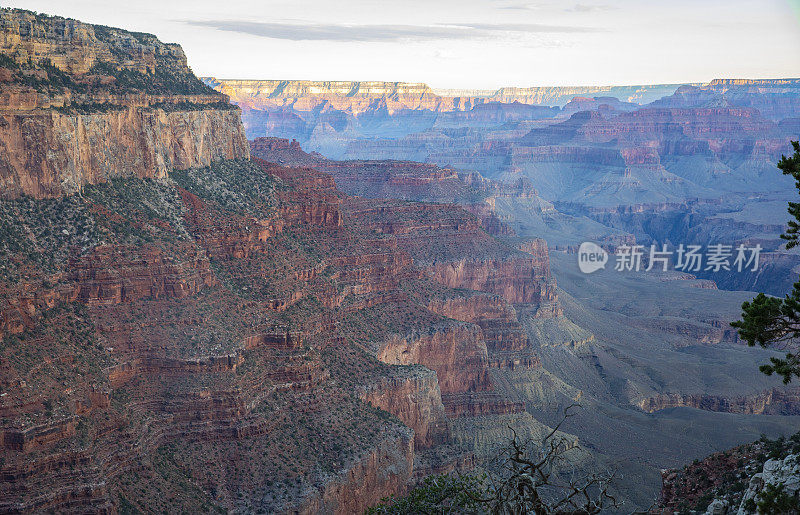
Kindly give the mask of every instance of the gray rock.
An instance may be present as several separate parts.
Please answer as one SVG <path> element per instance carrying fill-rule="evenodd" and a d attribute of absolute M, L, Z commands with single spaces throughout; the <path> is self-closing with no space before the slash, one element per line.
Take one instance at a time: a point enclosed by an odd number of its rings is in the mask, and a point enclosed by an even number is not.
<path fill-rule="evenodd" d="M 792 495 L 800 489 L 800 455 L 792 454 L 783 459 L 772 459 L 765 462 L 761 473 L 756 474 L 751 477 L 748 488 L 743 497 L 737 513 L 737 515 L 752 515 L 754 511 L 745 510 L 746 501 L 754 499 L 768 484 L 777 485 L 783 484 L 787 494 Z"/>
<path fill-rule="evenodd" d="M 726 515 L 728 512 L 729 504 L 727 500 L 720 499 L 716 499 L 710 503 L 704 515 Z"/>

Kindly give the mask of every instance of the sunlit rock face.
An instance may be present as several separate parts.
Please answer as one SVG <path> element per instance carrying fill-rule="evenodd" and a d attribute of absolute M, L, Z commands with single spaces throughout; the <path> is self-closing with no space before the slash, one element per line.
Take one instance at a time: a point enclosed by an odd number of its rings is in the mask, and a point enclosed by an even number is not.
<path fill-rule="evenodd" d="M 4 77 L 0 99 L 0 194 L 5 197 L 19 196 L 52 197 L 79 191 L 84 185 L 97 183 L 113 177 L 165 177 L 169 170 L 206 166 L 217 160 L 249 157 L 249 151 L 237 109 L 229 105 L 226 97 L 203 85 L 188 68 L 183 50 L 176 44 L 164 44 L 152 35 L 87 24 L 74 20 L 6 9 L 0 12 L 0 51 L 11 59 L 1 69 Z"/>
<path fill-rule="evenodd" d="M 79 191 L 84 185 L 98 183 L 113 177 L 163 178 L 170 170 L 207 166 L 216 160 L 246 157 L 249 153 L 236 110 L 198 109 L 189 108 L 177 111 L 127 106 L 121 110 L 103 114 L 73 115 L 50 112 L 27 114 L 0 115 L 4 122 L 0 128 L 0 139 L 4 146 L 0 155 L 3 196 L 31 195 L 37 197 L 52 197 Z"/>

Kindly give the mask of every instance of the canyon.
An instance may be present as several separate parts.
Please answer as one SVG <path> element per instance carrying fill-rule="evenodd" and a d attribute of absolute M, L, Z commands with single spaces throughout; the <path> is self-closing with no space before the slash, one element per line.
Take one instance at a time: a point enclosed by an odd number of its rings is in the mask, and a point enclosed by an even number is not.
<path fill-rule="evenodd" d="M 560 428 L 584 449 L 569 466 L 582 470 L 614 466 L 626 476 L 618 495 L 632 508 L 648 508 L 661 487 L 661 470 L 767 434 L 786 432 L 799 422 L 797 392 L 759 374 L 754 364 L 776 354 L 745 347 L 727 326 L 751 292 L 721 289 L 709 278 L 679 273 L 578 273 L 573 253 L 578 242 L 592 238 L 607 247 L 662 238 L 709 237 L 734 228 L 737 241 L 761 241 L 769 252 L 769 279 L 727 278 L 729 283 L 777 287 L 795 259 L 775 244 L 780 227 L 769 215 L 782 202 L 780 177 L 773 180 L 766 167 L 792 135 L 797 81 L 715 81 L 709 84 L 582 88 L 506 88 L 492 92 L 434 90 L 422 84 L 198 80 L 179 45 L 161 43 L 155 36 L 11 9 L 0 9 L 0 438 L 0 512 L 220 511 L 339 514 L 361 512 L 387 496 L 403 494 L 426 474 L 482 470 L 512 433 L 538 439 L 558 423 L 565 407 L 578 402 L 583 408 Z M 718 202 L 718 174 L 734 178 L 724 203 Z M 757 182 L 764 197 L 743 195 Z M 704 165 L 688 174 L 688 163 Z"/>
<path fill-rule="evenodd" d="M 479 217 L 454 205 L 350 197 L 339 191 L 331 176 L 309 168 L 289 168 L 250 157 L 236 108 L 226 105 L 226 98 L 194 82 L 180 50 L 143 35 L 15 10 L 3 10 L 5 68 L 12 73 L 1 141 L 3 145 L 2 334 L 2 510 L 14 512 L 220 509 L 352 513 L 405 490 L 420 474 L 475 466 L 474 450 L 454 436 L 450 420 L 507 416 L 525 409 L 496 390 L 489 370 L 539 367 L 513 306 L 558 302 L 543 242 L 520 251 L 487 234 Z M 169 72 L 161 86 L 130 80 L 159 73 Z M 450 300 L 476 295 L 460 308 Z M 27 95 L 37 98 L 35 104 L 18 104 Z"/>
<path fill-rule="evenodd" d="M 431 175 L 411 190 L 410 166 L 398 163 L 391 182 L 406 182 L 407 192 L 376 176 L 360 182 L 353 173 L 345 177 L 344 166 L 367 169 L 373 161 L 388 160 L 423 163 L 444 176 L 474 177 L 506 184 L 523 184 L 537 195 L 524 201 L 513 196 L 497 197 L 493 212 L 521 237 L 545 237 L 552 248 L 569 250 L 585 239 L 597 240 L 611 248 L 623 240 L 649 244 L 761 244 L 768 273 L 699 274 L 728 290 L 748 289 L 783 295 L 800 266 L 796 252 L 787 252 L 778 236 L 783 227 L 786 202 L 791 199 L 792 182 L 775 171 L 775 163 L 800 135 L 797 122 L 800 79 L 719 79 L 703 84 L 642 87 L 638 96 L 623 88 L 564 90 L 565 100 L 544 88 L 506 97 L 498 92 L 459 92 L 463 95 L 449 97 L 421 84 L 407 90 L 400 84 L 349 84 L 349 89 L 329 84 L 285 81 L 262 90 L 248 82 L 204 79 L 207 84 L 229 95 L 241 108 L 248 139 L 270 136 L 296 141 L 312 157 L 300 161 L 271 152 L 276 158 L 337 171 L 340 186 L 352 194 L 461 202 L 463 186 L 449 188 Z M 404 103 L 408 93 L 415 102 Z"/>

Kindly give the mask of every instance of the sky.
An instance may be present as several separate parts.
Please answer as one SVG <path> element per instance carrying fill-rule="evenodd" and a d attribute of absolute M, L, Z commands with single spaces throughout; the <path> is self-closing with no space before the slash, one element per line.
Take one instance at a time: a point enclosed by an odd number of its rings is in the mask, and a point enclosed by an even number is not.
<path fill-rule="evenodd" d="M 232 79 L 374 80 L 424 82 L 436 88 L 492 89 L 504 86 L 612 85 L 705 82 L 715 78 L 761 78 L 800 77 L 800 0 L 403 0 L 385 1 L 347 0 L 0 0 L 0 6 L 23 8 L 157 35 L 162 41 L 181 43 L 196 75 Z"/>

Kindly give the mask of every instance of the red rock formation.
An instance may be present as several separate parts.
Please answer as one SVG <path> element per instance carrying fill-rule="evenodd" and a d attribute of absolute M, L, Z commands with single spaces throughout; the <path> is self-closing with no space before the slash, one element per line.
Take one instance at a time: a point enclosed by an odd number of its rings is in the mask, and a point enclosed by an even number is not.
<path fill-rule="evenodd" d="M 71 418 L 57 422 L 30 427 L 23 429 L 10 429 L 6 430 L 0 434 L 0 448 L 20 451 L 26 453 L 31 451 L 38 447 L 42 447 L 47 445 L 72 436 L 75 434 L 75 418 Z"/>
<path fill-rule="evenodd" d="M 482 228 L 488 233 L 494 236 L 509 235 L 513 235 L 514 231 L 510 226 L 503 222 L 494 209 L 492 204 L 486 202 L 478 204 L 468 204 L 464 205 L 464 209 L 478 217 Z"/>
<path fill-rule="evenodd" d="M 247 350 L 262 347 L 266 347 L 271 349 L 284 350 L 300 350 L 303 346 L 302 333 L 286 331 L 280 332 L 275 332 L 263 333 L 246 337 L 242 346 Z"/>
<path fill-rule="evenodd" d="M 477 324 L 482 330 L 490 354 L 507 351 L 529 351 L 529 343 L 527 335 L 519 323 L 514 308 L 498 297 L 487 295 L 472 295 L 461 297 L 455 297 L 444 299 L 431 299 L 427 307 L 432 311 L 441 315 L 458 320 Z"/>
<path fill-rule="evenodd" d="M 284 193 L 284 200 L 280 217 L 290 223 L 306 223 L 331 228 L 340 227 L 342 223 L 342 215 L 340 211 L 341 201 L 337 188 L 331 176 L 309 168 L 287 168 L 280 166 L 276 166 L 260 160 L 256 160 L 261 166 L 264 171 L 279 178 L 289 186 L 289 191 Z"/>
<path fill-rule="evenodd" d="M 304 503 L 299 512 L 308 515 L 325 512 L 343 515 L 362 512 L 367 508 L 380 502 L 382 498 L 404 491 L 412 478 L 414 455 L 414 441 L 409 431 L 405 433 L 387 435 L 378 446 L 350 468 L 328 484 L 320 495 Z"/>
<path fill-rule="evenodd" d="M 82 186 L 118 176 L 163 177 L 170 170 L 209 165 L 214 160 L 248 157 L 248 150 L 236 110 L 189 110 L 168 112 L 158 109 L 144 111 L 135 105 L 121 111 L 89 115 L 38 112 L 33 114 L 0 114 L 0 141 L 4 144 L 0 156 L 0 178 L 3 196 L 30 195 L 38 197 L 51 197 L 80 190 Z"/>
<path fill-rule="evenodd" d="M 382 378 L 378 382 L 365 387 L 361 396 L 363 400 L 394 415 L 414 431 L 415 449 L 427 448 L 445 442 L 447 435 L 446 418 L 436 373 L 416 372 L 408 376 L 397 376 Z"/>
<path fill-rule="evenodd" d="M 525 412 L 525 407 L 523 403 L 511 401 L 500 394 L 493 392 L 467 392 L 465 393 L 451 394 L 443 395 L 443 401 L 448 416 L 453 417 L 480 417 L 490 415 L 498 415 Z"/>
<path fill-rule="evenodd" d="M 525 258 L 519 257 L 479 260 L 465 259 L 454 262 L 432 264 L 426 268 L 426 273 L 434 280 L 451 288 L 464 288 L 496 294 L 511 303 L 528 303 L 539 304 L 556 300 L 555 288 L 549 276 L 548 259 L 545 255 Z"/>
<path fill-rule="evenodd" d="M 501 183 L 484 178 L 476 173 L 458 173 L 451 169 L 424 163 L 390 160 L 386 161 L 368 160 L 338 161 L 327 159 L 319 154 L 304 152 L 296 140 L 262 137 L 251 142 L 251 153 L 265 160 L 285 165 L 310 167 L 332 174 L 339 189 L 348 194 L 371 198 L 385 198 L 457 203 L 478 217 L 483 228 L 491 235 L 513 235 L 513 230 L 500 219 L 494 209 L 494 196 L 530 197 L 536 194 L 528 181 L 520 180 L 513 184 Z M 476 201 L 481 197 L 487 197 L 485 202 Z"/>
<path fill-rule="evenodd" d="M 176 255 L 165 255 L 163 250 L 156 248 L 137 249 L 103 246 L 98 246 L 86 257 L 72 260 L 68 266 L 70 270 L 69 277 L 75 284 L 77 291 L 75 298 L 88 304 L 115 304 L 149 298 L 181 298 L 195 294 L 205 286 L 212 286 L 217 282 L 211 271 L 207 257 L 190 246 L 182 262 L 175 259 Z"/>
<path fill-rule="evenodd" d="M 169 170 L 205 166 L 216 160 L 249 157 L 249 150 L 238 111 L 227 104 L 227 98 L 204 86 L 193 76 L 180 45 L 162 43 L 150 34 L 135 34 L 107 27 L 98 27 L 59 17 L 38 16 L 31 12 L 6 9 L 0 11 L 0 49 L 18 63 L 31 63 L 31 70 L 10 70 L 12 82 L 5 82 L 0 102 L 0 196 L 7 198 L 24 194 L 42 198 L 77 192 L 85 185 L 104 181 L 111 177 L 164 177 Z M 106 82 L 88 73 L 96 65 L 103 65 L 109 74 L 121 70 L 141 75 L 155 84 L 140 84 L 141 90 L 116 85 L 116 78 L 108 75 Z M 33 72 L 41 83 L 38 91 L 18 77 Z M 65 74 L 58 87 L 51 87 L 53 70 L 49 65 Z"/>
<path fill-rule="evenodd" d="M 436 372 L 440 389 L 444 393 L 486 390 L 490 388 L 486 345 L 481 331 L 476 326 L 454 325 L 437 330 L 431 334 L 414 334 L 403 337 L 395 336 L 383 343 L 378 353 L 378 359 L 386 363 L 402 365 L 409 364 L 422 364 Z"/>

